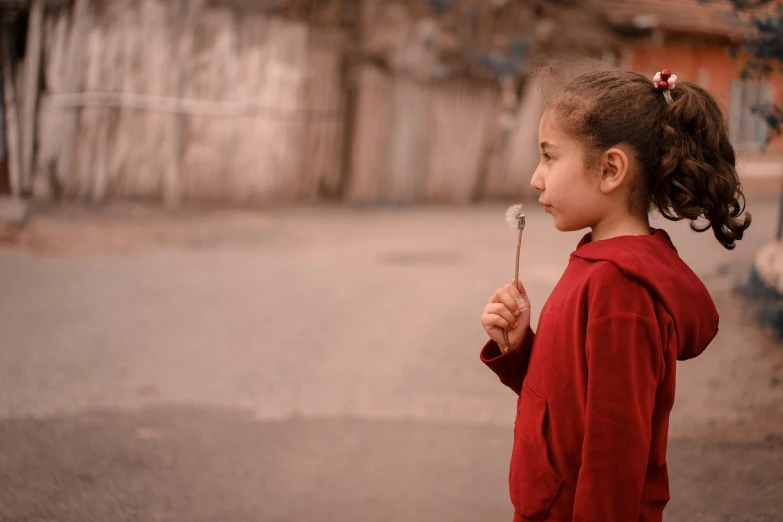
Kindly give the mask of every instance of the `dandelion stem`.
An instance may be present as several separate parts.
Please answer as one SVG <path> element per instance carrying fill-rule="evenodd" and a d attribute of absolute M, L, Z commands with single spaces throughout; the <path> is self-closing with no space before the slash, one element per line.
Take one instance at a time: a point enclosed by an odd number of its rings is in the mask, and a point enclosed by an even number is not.
<path fill-rule="evenodd" d="M 515 272 L 514 281 L 514 285 L 518 290 L 519 284 L 519 263 L 521 246 L 523 229 L 519 229 L 517 247 L 516 251 Z M 509 339 L 508 335 L 508 331 L 503 330 L 504 342 L 504 352 L 508 352 L 511 348 Z"/>

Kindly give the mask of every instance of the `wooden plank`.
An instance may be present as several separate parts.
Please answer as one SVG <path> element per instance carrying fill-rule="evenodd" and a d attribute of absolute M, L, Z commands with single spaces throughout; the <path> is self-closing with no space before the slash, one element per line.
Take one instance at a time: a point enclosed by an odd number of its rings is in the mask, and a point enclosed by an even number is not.
<path fill-rule="evenodd" d="M 307 153 L 301 145 L 305 142 L 307 122 L 306 116 L 307 104 L 306 84 L 308 61 L 308 30 L 304 24 L 272 19 L 269 28 L 269 52 L 265 76 L 264 90 L 261 98 L 266 105 L 281 110 L 286 117 L 275 119 L 262 119 L 262 129 L 269 145 L 265 157 L 261 158 L 260 172 L 267 182 L 261 197 L 263 201 L 294 201 L 301 193 L 304 158 Z"/>
<path fill-rule="evenodd" d="M 308 28 L 301 24 L 275 18 L 269 20 L 263 27 L 257 22 L 255 41 L 264 43 L 258 54 L 248 53 L 246 48 L 239 53 L 241 64 L 254 59 L 253 69 L 246 74 L 243 70 L 241 80 L 258 87 L 250 87 L 244 92 L 251 92 L 259 106 L 269 108 L 270 112 L 259 112 L 250 126 L 245 122 L 244 128 L 250 128 L 251 135 L 241 137 L 242 142 L 233 147 L 233 171 L 230 175 L 229 193 L 232 200 L 249 204 L 292 201 L 301 195 L 303 160 L 308 151 L 304 149 L 306 126 L 307 93 L 306 88 L 306 73 L 308 65 Z M 246 169 L 239 170 L 241 165 L 247 165 Z M 248 34 L 245 27 L 243 35 Z"/>
<path fill-rule="evenodd" d="M 25 54 L 24 84 L 22 92 L 22 101 L 21 116 L 22 128 L 21 145 L 22 151 L 21 188 L 22 192 L 29 193 L 32 187 L 34 152 L 37 120 L 36 113 L 38 102 L 43 38 L 43 0 L 32 0 L 29 14 L 28 29 Z"/>
<path fill-rule="evenodd" d="M 142 19 L 147 26 L 142 39 L 135 44 L 140 47 L 144 68 L 137 80 L 141 90 L 130 90 L 147 94 L 166 96 L 177 96 L 177 86 L 175 80 L 176 41 L 177 27 L 184 22 L 179 16 L 181 9 L 178 4 L 183 0 L 172 2 L 163 2 L 156 0 L 143 3 Z M 171 116 L 143 110 L 138 125 L 142 130 L 144 137 L 143 145 L 144 161 L 136 172 L 137 179 L 133 182 L 146 191 L 144 197 L 151 197 L 160 202 L 163 196 L 163 177 L 170 163 L 174 137 Z"/>
<path fill-rule="evenodd" d="M 80 108 L 80 116 L 77 126 L 77 134 L 75 142 L 75 155 L 72 168 L 66 184 L 66 194 L 82 201 L 99 201 L 105 197 L 107 175 L 106 171 L 109 124 L 108 116 L 111 109 L 98 106 L 87 106 Z M 112 87 L 108 83 L 113 75 L 105 73 L 105 62 L 112 63 L 116 58 L 117 39 L 111 26 L 104 13 L 102 19 L 90 28 L 84 53 L 85 70 L 84 89 L 88 92 L 99 91 Z"/>
<path fill-rule="evenodd" d="M 85 107 L 80 110 L 80 116 L 77 126 L 75 142 L 75 154 L 71 171 L 66 186 L 66 194 L 71 197 L 75 197 L 82 201 L 88 200 L 91 194 L 94 163 L 96 151 L 96 144 L 102 131 L 100 124 L 101 112 L 106 109 L 98 107 Z M 105 50 L 107 34 L 102 30 L 100 24 L 96 24 L 89 31 L 84 52 L 84 59 L 86 72 L 84 86 L 86 90 L 100 89 L 100 82 L 101 64 Z"/>
<path fill-rule="evenodd" d="M 497 123 L 491 138 L 489 165 L 487 175 L 479 196 L 488 199 L 517 199 L 529 197 L 535 192 L 529 185 L 530 179 L 538 161 L 538 125 L 542 111 L 542 105 L 539 90 L 531 85 L 527 85 L 518 109 L 512 84 L 507 84 L 505 95 L 498 107 Z"/>
<path fill-rule="evenodd" d="M 266 157 L 268 144 L 262 137 L 264 122 L 250 113 L 238 118 L 234 123 L 234 130 L 237 136 L 230 171 L 229 191 L 231 200 L 241 204 L 248 204 L 259 199 L 265 188 L 264 173 L 259 167 L 259 157 Z M 239 27 L 239 46 L 237 69 L 240 76 L 233 86 L 232 95 L 238 100 L 256 101 L 262 99 L 269 51 L 267 41 L 269 34 L 269 22 L 266 16 L 259 14 L 253 14 L 242 18 Z"/>
<path fill-rule="evenodd" d="M 8 35 L 4 31 L 0 36 L 0 61 L 2 62 L 4 106 L 9 169 L 11 194 L 15 198 L 19 198 L 21 194 L 21 179 L 22 173 L 21 150 L 21 132 L 19 118 L 19 107 L 8 39 Z"/>
<path fill-rule="evenodd" d="M 124 49 L 121 29 L 128 6 L 124 1 L 109 3 L 105 8 L 100 25 L 104 36 L 105 47 L 98 65 L 99 77 L 94 87 L 88 87 L 89 91 L 105 90 L 115 92 L 121 90 L 123 69 L 122 62 Z M 98 112 L 95 123 L 97 132 L 94 142 L 95 151 L 91 168 L 91 176 L 90 197 L 91 201 L 104 201 L 113 195 L 114 178 L 111 169 L 117 129 L 118 111 L 114 108 L 104 107 Z"/>
<path fill-rule="evenodd" d="M 530 186 L 530 181 L 539 161 L 539 124 L 543 111 L 543 104 L 540 89 L 530 80 L 525 87 L 517 114 L 515 129 L 510 139 L 507 160 L 508 183 L 507 188 L 509 196 L 514 198 L 531 199 L 538 197 L 537 191 Z"/>
<path fill-rule="evenodd" d="M 58 109 L 68 109 L 88 107 L 121 108 L 170 114 L 181 114 L 195 116 L 205 116 L 221 118 L 261 117 L 269 119 L 307 119 L 307 114 L 304 110 L 294 111 L 281 108 L 273 108 L 265 105 L 233 99 L 213 100 L 183 97 L 165 96 L 103 90 L 88 92 L 46 95 L 41 97 L 41 102 L 45 99 L 49 108 Z M 330 120 L 336 113 L 322 113 Z"/>
<path fill-rule="evenodd" d="M 357 204 L 365 204 L 380 201 L 388 151 L 391 111 L 391 82 L 383 72 L 371 66 L 364 66 L 359 73 L 359 82 L 355 135 L 351 156 L 351 176 L 348 187 L 348 200 Z"/>
<path fill-rule="evenodd" d="M 11 194 L 10 181 L 10 175 L 8 171 L 8 152 L 6 148 L 5 125 L 4 100 L 2 95 L 3 89 L 3 84 L 2 77 L 3 73 L 2 68 L 2 57 L 0 54 L 0 197 Z"/>
<path fill-rule="evenodd" d="M 89 0 L 75 0 L 66 58 L 66 74 L 63 84 L 63 91 L 68 92 L 80 92 L 84 86 L 85 72 L 84 68 L 86 39 L 91 25 L 91 15 L 89 9 Z M 60 173 L 65 191 L 69 184 L 75 156 L 76 145 L 78 137 L 77 133 L 80 110 L 64 111 L 62 117 L 61 138 L 56 170 Z"/>
<path fill-rule="evenodd" d="M 384 197 L 395 203 L 410 203 L 423 198 L 428 157 L 429 141 L 429 120 L 432 89 L 427 85 L 397 76 L 392 81 L 392 105 L 390 138 L 383 189 Z"/>
<path fill-rule="evenodd" d="M 341 110 L 343 90 L 341 78 L 341 58 L 340 54 L 341 42 L 339 32 L 311 29 L 309 48 L 309 60 L 307 72 L 307 100 L 308 114 L 302 190 L 301 199 L 313 201 L 321 194 L 333 197 L 337 196 L 341 188 L 342 178 L 341 166 L 343 119 Z"/>
<path fill-rule="evenodd" d="M 47 200 L 58 196 L 64 183 L 64 172 L 58 171 L 57 166 L 64 137 L 64 125 L 71 109 L 64 110 L 52 107 L 47 96 L 42 96 L 39 101 L 36 147 L 35 170 L 33 177 L 33 198 Z M 67 69 L 67 57 L 71 26 L 71 17 L 68 9 L 59 9 L 45 14 L 45 32 L 43 56 L 44 78 L 46 82 L 45 91 L 50 95 L 64 93 L 68 74 Z"/>
<path fill-rule="evenodd" d="M 44 76 L 46 83 L 46 91 L 53 93 L 60 93 L 67 92 L 65 84 L 67 79 L 67 64 L 71 29 L 73 20 L 69 9 L 58 9 L 45 14 L 45 33 L 43 53 L 43 60 Z"/>
<path fill-rule="evenodd" d="M 227 9 L 212 9 L 203 11 L 196 23 L 193 52 L 185 70 L 188 80 L 183 93 L 188 98 L 212 100 L 226 100 L 229 86 L 236 80 L 237 35 L 234 30 L 235 17 L 232 11 Z M 191 201 L 225 201 L 228 192 L 227 173 L 231 163 L 225 151 L 230 147 L 232 122 L 208 116 L 188 116 L 185 131 L 187 138 L 182 159 L 182 185 L 183 197 Z"/>
<path fill-rule="evenodd" d="M 144 114 L 131 108 L 122 107 L 118 111 L 116 128 L 113 144 L 113 151 L 109 164 L 109 175 L 112 180 L 112 191 L 117 197 L 132 198 L 154 198 L 156 194 L 155 181 L 151 180 L 145 185 L 138 179 L 146 156 L 141 147 L 143 140 L 139 135 L 142 123 L 145 118 Z M 121 56 L 118 65 L 122 79 L 120 89 L 120 93 L 137 92 L 142 88 L 145 64 L 143 43 L 146 33 L 143 22 L 147 22 L 142 15 L 143 4 L 137 3 L 127 7 L 124 18 L 120 22 L 116 35 L 120 42 Z"/>
<path fill-rule="evenodd" d="M 180 205 L 182 198 L 182 176 L 181 172 L 183 141 L 183 131 L 185 124 L 185 116 L 181 114 L 174 114 L 173 119 L 173 131 L 170 162 L 164 175 L 162 193 L 164 203 L 169 207 L 176 207 Z M 183 97 L 185 89 L 188 79 L 187 73 L 184 65 L 190 57 L 193 51 L 196 23 L 202 12 L 204 0 L 193 0 L 185 4 L 185 21 L 181 26 L 181 30 L 178 39 L 176 66 L 177 70 L 176 85 L 177 97 Z"/>
<path fill-rule="evenodd" d="M 472 199 L 478 201 L 494 197 L 492 180 L 494 180 L 498 165 L 504 156 L 504 142 L 503 137 L 504 132 L 499 123 L 502 109 L 500 99 L 496 91 L 494 102 L 491 106 L 490 121 L 482 145 L 482 156 L 474 187 Z"/>
<path fill-rule="evenodd" d="M 496 96 L 495 90 L 464 84 L 439 86 L 433 93 L 431 120 L 431 136 L 425 198 L 429 201 L 457 203 L 465 203 L 471 200 L 481 164 L 484 142 L 492 124 L 492 112 Z"/>
<path fill-rule="evenodd" d="M 121 0 L 128 6 L 121 29 L 125 35 L 123 41 L 122 92 L 127 95 L 135 93 L 154 96 L 174 96 L 176 92 L 174 63 L 176 59 L 175 38 L 178 24 L 182 23 L 179 13 L 179 3 L 186 0 L 163 2 L 156 0 Z M 122 108 L 119 113 L 110 170 L 115 179 L 116 192 L 126 198 L 161 201 L 162 197 L 163 177 L 170 162 L 173 137 L 172 115 L 129 108 Z"/>

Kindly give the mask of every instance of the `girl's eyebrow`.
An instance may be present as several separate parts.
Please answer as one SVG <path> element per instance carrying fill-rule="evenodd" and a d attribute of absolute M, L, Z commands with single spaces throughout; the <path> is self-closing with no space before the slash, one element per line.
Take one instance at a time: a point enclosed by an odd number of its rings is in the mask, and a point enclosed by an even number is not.
<path fill-rule="evenodd" d="M 556 148 L 556 146 L 546 141 L 540 143 L 540 147 L 542 150 L 548 148 Z"/>

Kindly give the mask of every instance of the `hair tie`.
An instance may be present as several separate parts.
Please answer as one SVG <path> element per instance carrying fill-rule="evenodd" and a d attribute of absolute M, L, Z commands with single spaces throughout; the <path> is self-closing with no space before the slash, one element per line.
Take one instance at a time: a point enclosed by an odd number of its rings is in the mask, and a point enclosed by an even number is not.
<path fill-rule="evenodd" d="M 673 102 L 673 100 L 669 91 L 676 89 L 677 76 L 671 73 L 669 69 L 664 69 L 660 72 L 656 73 L 653 78 L 653 82 L 656 88 L 663 90 L 664 97 L 669 105 Z"/>

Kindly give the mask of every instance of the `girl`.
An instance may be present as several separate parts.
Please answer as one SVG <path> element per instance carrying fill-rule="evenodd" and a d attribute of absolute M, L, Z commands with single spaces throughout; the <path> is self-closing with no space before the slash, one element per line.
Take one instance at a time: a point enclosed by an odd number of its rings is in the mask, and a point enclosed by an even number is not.
<path fill-rule="evenodd" d="M 509 482 L 516 521 L 601 522 L 660 521 L 669 496 L 666 454 L 669 415 L 674 401 L 676 361 L 698 356 L 718 333 L 718 313 L 705 286 L 682 261 L 665 231 L 650 228 L 647 212 L 654 208 L 671 220 L 689 219 L 695 231 L 711 230 L 722 245 L 731 250 L 750 224 L 724 117 L 718 104 L 705 90 L 663 71 L 652 80 L 637 73 L 599 70 L 593 65 L 569 81 L 551 67 L 541 75 L 546 109 L 539 128 L 541 161 L 530 182 L 559 231 L 590 229 L 571 256 L 568 266 L 543 308 L 536 334 L 530 328 L 530 305 L 523 286 L 508 285 L 496 291 L 483 311 L 482 324 L 491 339 L 481 351 L 481 359 L 518 397 Z M 502 354 L 504 328 L 508 331 L 511 350 Z M 700 217 L 707 219 L 704 225 L 694 223 Z"/>

